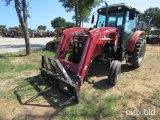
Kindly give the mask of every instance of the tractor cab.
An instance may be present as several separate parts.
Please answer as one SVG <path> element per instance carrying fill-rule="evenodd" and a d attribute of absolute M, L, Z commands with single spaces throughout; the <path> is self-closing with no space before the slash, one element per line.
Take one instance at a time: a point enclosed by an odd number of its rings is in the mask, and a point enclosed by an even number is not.
<path fill-rule="evenodd" d="M 98 14 L 97 22 L 96 23 L 95 28 L 108 27 L 114 27 L 118 28 L 119 32 L 119 39 L 123 39 L 122 40 L 118 40 L 120 41 L 118 42 L 122 44 L 120 45 L 125 47 L 123 48 L 127 48 L 127 44 L 131 35 L 136 31 L 136 27 L 138 24 L 138 16 L 140 13 L 140 11 L 134 8 L 123 3 L 119 3 L 121 4 L 108 5 L 110 6 L 106 5 L 105 7 L 100 8 L 97 10 Z M 94 21 L 94 14 L 92 17 L 92 24 Z"/>

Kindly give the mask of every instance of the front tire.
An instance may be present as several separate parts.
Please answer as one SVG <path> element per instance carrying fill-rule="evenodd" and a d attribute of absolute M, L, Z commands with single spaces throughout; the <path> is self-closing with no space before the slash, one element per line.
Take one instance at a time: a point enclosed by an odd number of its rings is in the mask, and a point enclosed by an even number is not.
<path fill-rule="evenodd" d="M 127 63 L 129 66 L 129 67 L 136 68 L 140 67 L 143 61 L 145 55 L 146 47 L 146 40 L 140 39 L 136 42 L 136 43 L 135 47 L 133 51 L 129 56 Z"/>
<path fill-rule="evenodd" d="M 116 85 L 117 82 L 119 78 L 121 71 L 121 65 L 120 61 L 116 60 L 112 61 L 112 62 L 110 66 L 109 75 L 108 76 L 109 84 L 113 86 Z"/>

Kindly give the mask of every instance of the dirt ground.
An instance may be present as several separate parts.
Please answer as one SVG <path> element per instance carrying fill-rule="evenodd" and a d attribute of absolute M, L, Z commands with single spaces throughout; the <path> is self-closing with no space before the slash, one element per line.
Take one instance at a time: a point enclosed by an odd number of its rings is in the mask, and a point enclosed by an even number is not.
<path fill-rule="evenodd" d="M 160 119 L 160 63 L 160 45 L 147 45 L 147 48 L 145 58 L 141 67 L 135 70 L 132 70 L 128 68 L 125 63 L 126 62 L 122 63 L 122 73 L 116 86 L 112 87 L 107 84 L 107 75 L 106 77 L 107 66 L 105 65 L 100 65 L 94 64 L 91 66 L 91 70 L 89 71 L 89 75 L 88 79 L 84 84 L 81 89 L 81 93 L 86 92 L 91 94 L 95 94 L 97 91 L 102 90 L 103 93 L 101 97 L 104 97 L 113 94 L 121 96 L 128 95 L 126 100 L 124 100 L 124 107 L 121 103 L 116 105 L 116 109 L 123 109 L 121 114 L 120 114 L 116 117 L 112 117 L 109 119 L 117 119 L 117 117 L 121 119 L 128 119 L 130 118 L 126 117 L 126 112 L 127 110 L 138 111 L 144 109 L 151 110 L 155 110 L 155 115 L 151 116 L 138 116 L 138 119 Z M 56 101 L 56 98 L 51 98 L 53 97 L 57 97 L 58 99 L 58 96 L 53 96 L 46 100 L 43 96 L 43 95 L 37 98 L 32 102 L 30 104 L 24 105 L 20 104 L 22 103 L 26 100 L 28 100 L 26 98 L 21 101 L 19 98 L 17 93 L 15 92 L 15 96 L 17 97 L 17 101 L 11 102 L 8 100 L 0 100 L 0 109 L 1 107 L 0 118 L 2 120 L 45 120 L 48 116 L 52 114 L 56 106 L 54 107 L 50 105 L 51 99 L 55 99 Z M 131 117 L 132 119 L 136 119 L 135 115 L 133 118 Z M 60 117 L 55 118 L 60 120 Z M 8 94 L 12 94 L 9 91 Z M 127 105 L 125 103 L 126 101 Z"/>

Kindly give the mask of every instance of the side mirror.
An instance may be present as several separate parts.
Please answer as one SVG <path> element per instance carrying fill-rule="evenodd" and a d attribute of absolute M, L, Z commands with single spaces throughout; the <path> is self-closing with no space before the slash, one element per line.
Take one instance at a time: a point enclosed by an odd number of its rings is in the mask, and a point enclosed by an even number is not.
<path fill-rule="evenodd" d="M 91 24 L 95 23 L 94 22 L 94 14 L 92 15 Z"/>
<path fill-rule="evenodd" d="M 133 7 L 130 11 L 129 16 L 129 20 L 133 20 L 135 16 L 136 12 L 136 9 L 134 8 Z"/>

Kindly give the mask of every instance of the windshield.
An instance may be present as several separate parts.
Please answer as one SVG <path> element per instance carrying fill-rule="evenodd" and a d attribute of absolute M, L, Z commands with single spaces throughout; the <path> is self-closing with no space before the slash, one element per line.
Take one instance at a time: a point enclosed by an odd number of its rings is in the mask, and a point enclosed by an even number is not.
<path fill-rule="evenodd" d="M 118 12 L 116 13 L 109 13 L 108 18 L 107 26 L 106 24 L 105 26 L 106 16 L 105 15 L 99 14 L 98 20 L 97 23 L 97 28 L 102 27 L 106 27 L 104 26 L 111 27 L 118 27 L 122 26 L 123 20 L 123 13 L 125 12 Z"/>
<path fill-rule="evenodd" d="M 97 24 L 97 28 L 104 27 L 105 27 L 106 16 L 101 14 L 100 13 L 98 19 Z"/>

